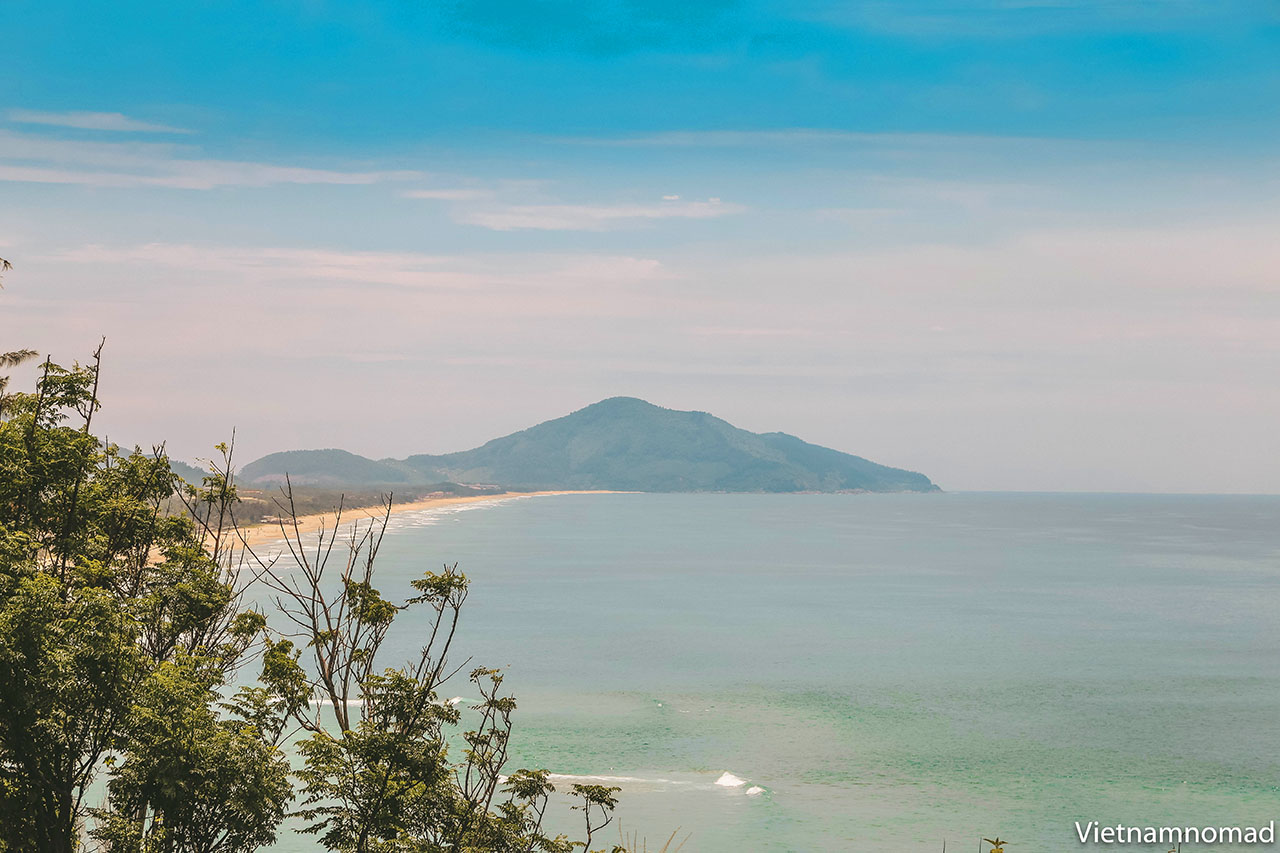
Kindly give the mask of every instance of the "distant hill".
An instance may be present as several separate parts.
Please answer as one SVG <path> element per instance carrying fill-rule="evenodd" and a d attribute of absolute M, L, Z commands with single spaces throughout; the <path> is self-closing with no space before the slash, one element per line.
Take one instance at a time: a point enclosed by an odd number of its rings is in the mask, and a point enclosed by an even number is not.
<path fill-rule="evenodd" d="M 292 483 L 299 485 L 345 486 L 375 486 L 379 485 L 424 484 L 431 479 L 419 480 L 392 460 L 376 461 L 339 449 L 301 450 L 272 453 L 246 465 L 239 473 L 238 482 L 255 485 L 282 484 L 287 473 Z"/>
<path fill-rule="evenodd" d="M 248 464 L 239 474 L 241 483 L 264 484 L 282 481 L 287 471 L 294 483 L 349 486 L 414 485 L 441 481 L 501 485 L 511 489 L 601 489 L 659 492 L 718 491 L 735 492 L 938 491 L 938 487 L 922 474 L 884 466 L 856 456 L 812 444 L 785 433 L 756 434 L 738 428 L 707 413 L 668 410 L 635 398 L 618 397 L 605 400 L 565 416 L 492 441 L 472 450 L 442 455 L 415 455 L 403 460 L 373 460 L 340 450 L 292 451 L 272 454 Z"/>
<path fill-rule="evenodd" d="M 188 483 L 199 486 L 203 482 L 203 477 L 207 475 L 208 471 L 191 464 L 178 460 L 170 459 L 170 468 L 173 473 L 177 474 Z"/>
<path fill-rule="evenodd" d="M 201 485 L 204 476 L 208 474 L 208 470 L 204 467 L 169 457 L 169 469 L 188 483 L 196 485 Z M 149 457 L 153 455 L 155 449 L 149 445 L 131 444 L 124 442 L 112 442 L 125 454 L 135 450 Z"/>

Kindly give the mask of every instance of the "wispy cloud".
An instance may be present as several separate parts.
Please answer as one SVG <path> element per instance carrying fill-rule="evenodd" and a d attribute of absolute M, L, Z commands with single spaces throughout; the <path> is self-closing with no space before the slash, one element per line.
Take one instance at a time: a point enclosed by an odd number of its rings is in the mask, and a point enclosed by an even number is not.
<path fill-rule="evenodd" d="M 259 187 L 281 184 L 316 184 L 367 185 L 386 181 L 411 180 L 420 177 L 420 173 L 408 171 L 376 172 L 348 172 L 248 162 L 210 160 L 157 163 L 157 174 L 46 168 L 0 164 L 0 181 L 82 185 L 98 187 L 131 188 L 150 187 L 176 189 L 207 190 L 228 186 Z"/>
<path fill-rule="evenodd" d="M 578 205 L 568 204 L 508 205 L 495 207 L 459 210 L 454 217 L 457 222 L 503 231 L 528 229 L 552 230 L 605 231 L 665 219 L 709 219 L 742 212 L 746 209 L 739 205 L 725 203 L 716 197 L 705 201 L 684 202 L 672 200 L 657 204 Z"/>
<path fill-rule="evenodd" d="M 422 179 L 422 172 L 405 170 L 361 171 L 199 157 L 199 148 L 163 143 L 82 141 L 47 138 L 36 135 L 0 132 L 0 181 L 76 185 L 117 188 L 157 188 L 203 190 L 234 186 L 257 187 L 285 184 L 321 184 L 358 185 Z"/>
<path fill-rule="evenodd" d="M 258 283 L 273 281 L 347 282 L 420 287 L 462 287 L 468 285 L 468 276 L 458 270 L 459 258 L 414 253 L 348 252 L 305 248 L 214 246 L 192 244 L 150 243 L 141 245 L 113 246 L 91 244 L 51 255 L 51 260 L 94 265 L 133 265 L 145 267 L 163 267 L 208 273 L 233 274 L 242 279 Z"/>
<path fill-rule="evenodd" d="M 900 207 L 919 209 L 934 206 L 946 206 L 972 209 L 994 207 L 999 203 L 1030 202 L 1038 198 L 1047 198 L 1052 191 L 1052 187 L 1011 180 L 983 180 L 937 179 L 906 176 L 872 176 L 865 185 L 880 198 L 891 201 Z"/>
<path fill-rule="evenodd" d="M 116 112 L 97 112 L 83 111 L 51 112 L 16 109 L 8 112 L 8 119 L 15 123 L 44 125 L 100 131 L 181 134 L 190 134 L 191 130 L 172 126 L 141 121 Z"/>
<path fill-rule="evenodd" d="M 801 328 L 738 327 L 708 326 L 690 327 L 689 333 L 696 336 L 707 337 L 756 338 L 788 338 L 813 336 L 817 334 L 816 330 Z"/>
<path fill-rule="evenodd" d="M 562 290 L 604 284 L 623 284 L 670 278 L 669 274 L 657 260 L 621 255 L 547 253 L 474 257 L 403 252 L 344 251 L 314 248 L 223 246 L 180 243 L 152 243 L 118 246 L 90 244 L 52 254 L 41 260 L 98 266 L 178 269 L 191 273 L 214 274 L 257 285 L 269 283 L 299 283 L 311 286 L 356 284 L 427 290 L 542 289 L 550 285 Z"/>
<path fill-rule="evenodd" d="M 544 137 L 550 143 L 607 147 L 723 147 L 829 145 L 903 144 L 922 145 L 984 145 L 992 143 L 1044 143 L 1048 142 L 1081 144 L 1080 140 L 1053 137 L 948 133 L 869 132 L 808 127 L 791 127 L 766 129 L 673 130 L 625 136 L 564 136 Z"/>
<path fill-rule="evenodd" d="M 403 197 L 415 199 L 446 201 L 473 201 L 492 197 L 493 192 L 488 190 L 469 188 L 438 188 L 434 189 L 411 190 L 402 193 Z"/>
<path fill-rule="evenodd" d="M 627 136 L 594 136 L 548 137 L 546 141 L 557 143 L 611 147 L 734 147 L 750 145 L 865 142 L 883 140 L 889 135 L 813 128 L 785 128 L 764 130 L 757 129 L 698 131 L 673 130 Z"/>

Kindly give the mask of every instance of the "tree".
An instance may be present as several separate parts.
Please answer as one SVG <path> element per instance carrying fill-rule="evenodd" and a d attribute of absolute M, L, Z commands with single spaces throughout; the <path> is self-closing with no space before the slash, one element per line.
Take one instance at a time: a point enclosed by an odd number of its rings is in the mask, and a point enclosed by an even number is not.
<path fill-rule="evenodd" d="M 212 529 L 193 514 L 169 511 L 177 483 L 161 446 L 146 454 L 99 442 L 90 429 L 97 408 L 98 354 L 91 365 L 65 368 L 47 361 L 33 394 L 15 394 L 0 420 L 0 850 L 68 853 L 79 848 L 90 817 L 94 835 L 111 851 L 251 850 L 273 837 L 290 794 L 283 755 L 261 726 L 215 714 L 217 690 L 245 659 L 262 626 L 261 616 L 238 611 L 233 563 L 219 554 L 230 528 Z M 187 495 L 194 506 L 222 505 L 234 499 L 233 484 L 215 474 Z M 110 768 L 109 797 L 103 809 L 89 809 L 85 792 L 104 768 Z M 184 791 L 220 801 L 212 806 L 183 796 Z M 225 779 L 228 766 L 246 773 L 242 779 Z"/>
<path fill-rule="evenodd" d="M 28 349 L 21 349 L 12 351 L 0 353 L 0 369 L 12 368 L 36 357 L 38 353 L 34 350 Z M 11 397 L 6 393 L 10 380 L 8 375 L 0 376 L 0 415 L 2 415 L 6 405 Z"/>
<path fill-rule="evenodd" d="M 20 349 L 6 352 L 0 352 L 0 369 L 6 369 L 14 367 L 36 357 L 38 353 L 31 349 Z M 10 380 L 9 375 L 0 376 L 0 414 L 2 414 L 7 397 L 5 392 Z M 0 257 L 0 274 L 13 268 L 9 261 Z"/>
<path fill-rule="evenodd" d="M 455 564 L 414 580 L 414 596 L 397 604 L 378 592 L 376 560 L 392 506 L 365 524 L 343 526 L 342 512 L 313 540 L 303 533 L 289 487 L 282 493 L 280 530 L 291 556 L 284 564 L 251 552 L 236 526 L 232 447 L 225 445 L 200 485 L 185 484 L 173 474 L 163 446 L 126 452 L 93 436 L 101 346 L 89 365 L 68 368 L 46 361 L 33 394 L 15 394 L 0 416 L 0 852 L 72 853 L 90 842 L 108 853 L 246 853 L 274 841 L 297 788 L 305 826 L 327 849 L 355 853 L 502 851 L 561 853 L 589 849 L 593 835 L 609 823 L 617 789 L 575 785 L 586 820 L 586 842 L 543 831 L 553 786 L 546 771 L 520 769 L 505 776 L 515 699 L 504 692 L 502 672 L 452 662 L 453 643 L 469 584 Z M 427 640 L 411 665 L 383 666 L 381 648 L 396 617 L 410 611 L 423 617 Z M 481 698 L 465 712 L 439 695 L 444 684 L 464 671 Z M 266 614 L 244 606 L 243 595 L 256 582 L 272 595 Z M 89 786 L 105 774 L 107 795 L 103 803 L 87 803 Z M 283 750 L 293 744 L 303 764 L 292 774 Z M 254 661 L 257 678 L 245 679 L 243 670 Z"/>
<path fill-rule="evenodd" d="M 615 795 L 621 788 L 612 786 L 573 784 L 571 793 L 582 802 L 573 808 L 583 812 L 587 838 L 583 844 L 584 848 L 589 849 L 594 834 L 608 826 L 612 819 L 612 815 L 617 803 Z"/>
<path fill-rule="evenodd" d="M 256 722 L 239 716 L 240 707 L 230 708 L 236 714 L 226 719 L 215 712 L 220 673 L 185 655 L 180 661 L 166 661 L 152 671 L 141 685 L 125 730 L 128 745 L 125 760 L 113 769 L 108 808 L 94 811 L 100 822 L 92 833 L 112 851 L 189 851 L 207 853 L 254 850 L 273 841 L 291 795 L 288 767 L 276 743 Z"/>
<path fill-rule="evenodd" d="M 456 742 L 460 756 L 451 755 L 449 732 L 463 720 L 459 709 L 439 696 L 440 687 L 467 667 L 451 664 L 452 645 L 469 588 L 455 564 L 412 581 L 416 595 L 398 605 L 384 598 L 375 585 L 377 557 L 392 506 L 388 497 L 381 516 L 353 525 L 342 539 L 342 512 L 309 543 L 302 534 L 288 481 L 280 501 L 279 528 L 290 558 L 282 564 L 251 553 L 286 625 L 269 635 L 262 681 L 272 703 L 284 708 L 308 736 L 300 742 L 302 815 L 327 849 L 338 851 L 540 851 L 566 853 L 583 844 L 543 832 L 543 820 L 553 787 L 546 772 L 522 769 L 504 777 L 515 699 L 502 691 L 502 672 L 482 667 L 471 668 L 467 679 L 482 698 L 470 708 L 480 717 Z M 381 668 L 381 647 L 396 616 L 409 611 L 419 613 L 425 641 L 411 665 Z M 596 801 L 597 810 L 611 812 L 616 802 Z"/>

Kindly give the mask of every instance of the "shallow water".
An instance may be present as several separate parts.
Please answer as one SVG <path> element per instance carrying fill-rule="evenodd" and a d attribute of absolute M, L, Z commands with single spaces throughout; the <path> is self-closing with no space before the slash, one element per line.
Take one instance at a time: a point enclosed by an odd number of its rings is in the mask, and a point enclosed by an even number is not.
<path fill-rule="evenodd" d="M 1018 494 L 864 495 L 615 495 L 542 496 L 398 516 L 382 548 L 383 592 L 401 596 L 418 573 L 457 561 L 473 582 L 457 647 L 479 664 L 507 667 L 507 685 L 520 699 L 513 766 L 538 766 L 560 774 L 620 777 L 622 827 L 660 841 L 678 827 L 693 834 L 684 851 L 904 850 L 975 849 L 978 836 L 1013 838 L 1009 851 L 1079 849 L 1073 821 L 1248 826 L 1280 818 L 1280 498 Z M 398 659 L 416 645 L 414 625 L 402 624 L 393 639 Z M 301 839 L 287 838 L 279 850 L 312 849 Z M 715 784 L 727 771 L 744 784 Z"/>

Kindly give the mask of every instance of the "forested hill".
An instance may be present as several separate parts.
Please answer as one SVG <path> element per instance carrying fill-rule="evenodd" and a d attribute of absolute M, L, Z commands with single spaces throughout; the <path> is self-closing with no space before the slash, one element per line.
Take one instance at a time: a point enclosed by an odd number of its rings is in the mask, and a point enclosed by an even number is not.
<path fill-rule="evenodd" d="M 812 444 L 781 432 L 758 434 L 739 429 L 707 413 L 668 410 L 635 398 L 616 397 L 463 452 L 440 455 L 415 455 L 403 460 L 372 460 L 341 450 L 291 451 L 271 454 L 246 465 L 239 480 L 250 485 L 280 482 L 287 472 L 294 483 L 343 486 L 414 485 L 442 482 L 500 485 L 510 489 L 601 489 L 662 492 L 711 491 L 741 492 L 938 491 L 938 487 L 922 474 L 877 464 L 866 459 Z"/>

